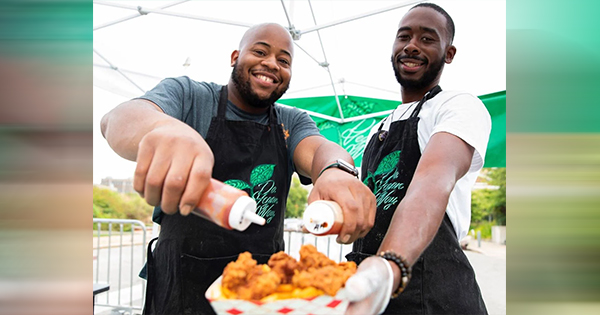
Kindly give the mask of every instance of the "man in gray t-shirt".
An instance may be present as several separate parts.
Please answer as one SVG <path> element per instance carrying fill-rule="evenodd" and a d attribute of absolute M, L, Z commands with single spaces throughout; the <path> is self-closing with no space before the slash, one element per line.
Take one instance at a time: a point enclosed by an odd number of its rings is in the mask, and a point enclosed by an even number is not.
<path fill-rule="evenodd" d="M 222 86 L 215 83 L 197 82 L 184 75 L 183 77 L 165 79 L 152 89 L 138 98 L 150 101 L 157 105 L 165 113 L 184 122 L 199 132 L 202 137 L 206 138 L 212 119 L 217 116 L 219 95 Z M 321 136 L 316 125 L 306 113 L 295 108 L 275 105 L 278 121 L 283 129 L 288 155 L 288 177 L 295 171 L 292 158 L 297 145 L 300 141 L 309 136 Z M 268 113 L 254 114 L 243 111 L 228 100 L 224 118 L 234 121 L 252 121 L 260 124 L 267 125 L 269 121 Z M 160 223 L 162 216 L 161 208 L 156 206 L 153 218 L 155 222 Z M 310 184 L 310 179 L 300 175 L 301 181 L 305 184 Z"/>
<path fill-rule="evenodd" d="M 148 255 L 147 289 L 144 314 L 214 314 L 203 293 L 222 273 L 225 266 L 247 250 L 258 263 L 266 263 L 272 254 L 284 249 L 283 234 L 283 220 L 292 171 L 315 183 L 307 201 L 330 200 L 337 202 L 342 208 L 345 221 L 336 241 L 347 244 L 368 233 L 375 221 L 375 197 L 353 172 L 351 156 L 343 148 L 319 135 L 314 123 L 304 112 L 273 105 L 285 92 L 289 86 L 294 47 L 289 32 L 278 24 L 261 24 L 248 29 L 231 57 L 232 74 L 227 85 L 222 86 L 212 83 L 197 82 L 185 77 L 165 80 L 143 96 L 123 103 L 104 116 L 101 122 L 102 133 L 116 153 L 137 163 L 133 186 L 149 204 L 159 207 L 162 213 L 161 229 L 156 246 Z M 214 178 L 243 190 L 256 202 L 256 213 L 266 220 L 263 226 L 252 224 L 242 231 L 230 230 L 222 223 L 190 215 Z M 148 245 L 151 250 L 154 240 Z"/>
<path fill-rule="evenodd" d="M 221 86 L 215 83 L 197 82 L 185 76 L 183 77 L 165 79 L 152 89 L 139 98 L 151 101 L 160 107 L 165 113 L 186 123 L 199 132 L 202 137 L 206 137 L 212 118 L 217 116 L 218 100 Z M 301 140 L 309 136 L 320 136 L 319 130 L 316 125 L 306 113 L 294 108 L 275 105 L 279 124 L 283 126 L 291 166 L 293 167 L 292 158 L 296 147 Z M 227 120 L 246 121 L 252 121 L 262 124 L 268 124 L 268 113 L 256 114 L 248 113 L 240 109 L 228 100 L 225 116 Z M 172 95 L 177 95 L 176 99 Z"/>

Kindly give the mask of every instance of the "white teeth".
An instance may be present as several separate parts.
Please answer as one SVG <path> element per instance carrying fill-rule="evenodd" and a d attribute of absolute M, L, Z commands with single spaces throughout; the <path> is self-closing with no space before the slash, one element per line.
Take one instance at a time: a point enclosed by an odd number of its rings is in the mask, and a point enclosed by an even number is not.
<path fill-rule="evenodd" d="M 415 67 L 419 65 L 416 63 L 408 62 L 404 62 L 405 65 L 409 67 Z"/>
<path fill-rule="evenodd" d="M 268 83 L 272 83 L 273 81 L 272 79 L 263 75 L 257 75 L 257 78 L 261 79 L 263 81 Z"/>

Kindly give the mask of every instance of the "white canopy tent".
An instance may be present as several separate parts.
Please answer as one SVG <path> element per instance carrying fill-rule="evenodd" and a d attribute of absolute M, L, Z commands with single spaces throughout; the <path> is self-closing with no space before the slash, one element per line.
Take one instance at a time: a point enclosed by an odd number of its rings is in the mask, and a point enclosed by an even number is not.
<path fill-rule="evenodd" d="M 265 22 L 276 22 L 288 28 L 295 39 L 295 54 L 293 62 L 293 75 L 290 88 L 283 98 L 349 95 L 400 101 L 399 89 L 390 63 L 391 47 L 398 23 L 403 14 L 418 1 L 336 1 L 314 0 L 226 1 L 94 1 L 94 50 L 93 55 L 94 75 L 94 125 L 98 126 L 101 116 L 122 102 L 142 94 L 164 78 L 185 75 L 197 80 L 226 84 L 231 71 L 230 62 L 231 51 L 237 49 L 240 38 L 249 26 Z M 441 83 L 442 88 L 466 90 L 477 96 L 506 89 L 505 76 L 505 1 L 495 0 L 440 0 L 431 1 L 443 7 L 453 18 L 456 25 L 455 45 L 458 51 L 454 62 L 445 68 Z M 99 182 L 102 177 L 131 177 L 135 166 L 114 154 L 95 127 L 94 139 L 94 182 Z"/>

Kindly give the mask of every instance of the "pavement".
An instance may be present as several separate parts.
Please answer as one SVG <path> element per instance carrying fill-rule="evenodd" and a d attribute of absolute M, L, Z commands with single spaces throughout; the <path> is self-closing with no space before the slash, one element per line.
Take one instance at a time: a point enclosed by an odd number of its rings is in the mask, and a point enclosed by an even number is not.
<path fill-rule="evenodd" d="M 468 244 L 466 250 L 476 252 L 488 256 L 493 257 L 502 258 L 506 259 L 506 244 L 500 244 L 494 243 L 490 241 L 482 240 L 479 243 L 476 239 L 468 240 Z"/>
<path fill-rule="evenodd" d="M 475 272 L 477 281 L 489 314 L 492 315 L 506 315 L 506 245 L 494 243 L 490 241 L 485 241 L 469 240 L 465 252 Z"/>

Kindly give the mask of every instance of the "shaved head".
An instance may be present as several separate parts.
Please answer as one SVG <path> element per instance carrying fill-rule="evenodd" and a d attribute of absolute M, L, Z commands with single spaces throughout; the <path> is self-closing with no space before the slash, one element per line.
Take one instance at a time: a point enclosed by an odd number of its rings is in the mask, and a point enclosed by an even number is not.
<path fill-rule="evenodd" d="M 287 29 L 280 25 L 276 23 L 261 23 L 263 24 L 258 24 L 251 27 L 246 31 L 240 41 L 238 49 L 241 51 L 245 46 L 254 42 L 255 37 L 264 32 L 270 33 L 274 35 L 280 36 L 284 36 L 288 38 L 290 43 L 294 43 L 293 42 L 292 38 Z M 290 45 L 289 49 L 290 49 L 289 53 L 293 56 L 293 45 Z"/>

